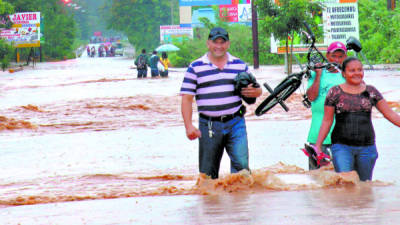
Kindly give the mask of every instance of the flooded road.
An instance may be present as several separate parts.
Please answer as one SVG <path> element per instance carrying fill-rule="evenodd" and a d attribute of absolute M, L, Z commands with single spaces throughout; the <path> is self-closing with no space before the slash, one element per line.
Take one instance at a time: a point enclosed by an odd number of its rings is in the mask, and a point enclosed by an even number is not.
<path fill-rule="evenodd" d="M 249 141 L 251 175 L 229 174 L 229 160 L 224 156 L 221 167 L 221 178 L 217 180 L 208 180 L 198 175 L 198 162 L 197 141 L 187 141 L 180 113 L 180 98 L 178 94 L 185 69 L 171 69 L 169 79 L 136 79 L 136 70 L 132 69 L 133 60 L 122 58 L 84 58 L 52 63 L 41 63 L 17 73 L 1 72 L 0 77 L 0 224 L 322 224 L 392 224 L 398 224 L 400 220 L 400 174 L 395 172 L 400 169 L 398 147 L 400 130 L 375 111 L 373 120 L 376 132 L 379 155 L 374 173 L 374 182 L 360 183 L 355 173 L 335 174 L 330 167 L 320 171 L 307 172 L 307 159 L 300 150 L 307 136 L 311 113 L 301 105 L 301 94 L 297 93 L 288 100 L 289 112 L 277 107 L 265 115 L 256 118 L 254 111 L 257 104 L 249 106 L 246 116 Z M 378 88 L 394 109 L 400 112 L 400 72 L 393 70 L 367 71 L 365 80 Z M 268 66 L 253 72 L 261 84 L 266 81 L 274 86 L 284 77 L 282 66 Z"/>

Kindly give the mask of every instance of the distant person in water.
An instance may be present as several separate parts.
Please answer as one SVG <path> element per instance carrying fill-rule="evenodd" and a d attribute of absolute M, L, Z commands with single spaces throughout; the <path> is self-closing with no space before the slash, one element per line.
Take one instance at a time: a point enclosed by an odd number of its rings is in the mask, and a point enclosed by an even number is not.
<path fill-rule="evenodd" d="M 162 52 L 162 56 L 160 60 L 164 68 L 164 71 L 160 71 L 160 76 L 165 78 L 168 77 L 168 69 L 170 65 L 170 60 L 169 62 L 168 56 L 166 52 Z"/>
<path fill-rule="evenodd" d="M 138 71 L 137 78 L 145 78 L 147 77 L 147 73 L 148 57 L 146 53 L 146 49 L 142 49 L 141 54 L 136 58 L 135 62 L 134 62 L 137 67 L 137 73 Z"/>
<path fill-rule="evenodd" d="M 157 51 L 153 51 L 153 54 L 151 56 L 149 62 L 150 60 L 151 76 L 153 78 L 155 78 L 159 76 L 158 63 L 160 60 L 159 56 L 157 55 Z"/>

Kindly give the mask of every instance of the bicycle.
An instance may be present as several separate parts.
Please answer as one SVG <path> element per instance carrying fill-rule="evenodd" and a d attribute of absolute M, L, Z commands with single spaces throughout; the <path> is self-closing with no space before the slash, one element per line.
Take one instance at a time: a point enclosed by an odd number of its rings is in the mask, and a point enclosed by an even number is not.
<path fill-rule="evenodd" d="M 316 69 L 331 68 L 335 68 L 340 70 L 340 66 L 335 63 L 330 63 L 322 53 L 318 49 L 315 45 L 315 36 L 309 26 L 305 21 L 304 25 L 308 32 L 302 31 L 307 38 L 306 43 L 308 43 L 311 39 L 311 43 L 308 49 L 307 56 L 307 64 L 305 65 L 305 69 L 297 73 L 293 73 L 289 75 L 283 80 L 273 89 L 266 83 L 263 84 L 266 89 L 271 93 L 265 100 L 264 99 L 256 109 L 254 113 L 258 116 L 261 116 L 272 108 L 279 103 L 287 113 L 289 109 L 284 102 L 287 98 L 293 94 L 300 86 L 302 82 L 303 78 L 309 78 L 311 75 L 311 71 Z M 357 52 L 357 53 L 361 51 L 361 45 L 359 41 L 354 37 L 350 37 L 346 42 L 346 46 L 348 50 L 353 50 Z M 308 99 L 307 95 L 305 93 L 303 96 L 303 105 L 308 108 L 311 108 L 311 103 Z"/>

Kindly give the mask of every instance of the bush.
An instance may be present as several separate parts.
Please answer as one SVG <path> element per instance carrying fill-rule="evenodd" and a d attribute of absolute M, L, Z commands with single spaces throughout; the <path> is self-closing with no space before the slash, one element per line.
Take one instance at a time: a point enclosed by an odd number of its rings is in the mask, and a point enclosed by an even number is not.
<path fill-rule="evenodd" d="M 9 67 L 12 56 L 14 52 L 14 48 L 7 42 L 2 39 L 0 39 L 0 51 L 1 67 L 4 72 L 8 67 Z"/>
<path fill-rule="evenodd" d="M 375 1 L 359 0 L 359 20 L 360 38 L 363 48 L 363 52 L 372 63 L 400 63 L 400 51 L 398 51 L 398 47 L 400 44 L 400 22 L 400 11 L 399 7 L 394 10 L 387 10 L 386 1 Z"/>
<path fill-rule="evenodd" d="M 199 58 L 204 55 L 207 51 L 206 40 L 207 40 L 204 36 L 198 34 L 194 34 L 198 36 L 192 40 L 188 40 L 180 42 L 174 42 L 173 44 L 180 48 L 180 50 L 169 55 L 169 60 L 170 58 L 171 64 L 175 67 L 185 67 L 189 66 L 190 63 L 196 59 Z"/>
<path fill-rule="evenodd" d="M 173 42 L 181 50 L 169 55 L 171 63 L 174 67 L 187 67 L 191 62 L 205 54 L 208 51 L 206 43 L 208 37 L 209 29 L 205 28 L 195 28 L 194 33 L 194 39 L 181 42 Z M 229 51 L 232 55 L 240 58 L 251 66 L 253 63 L 253 48 L 251 27 L 239 24 L 235 24 L 227 27 L 229 34 L 231 43 Z M 261 33 L 259 35 L 259 60 L 262 65 L 280 64 L 284 63 L 284 56 L 270 53 L 270 38 Z"/>

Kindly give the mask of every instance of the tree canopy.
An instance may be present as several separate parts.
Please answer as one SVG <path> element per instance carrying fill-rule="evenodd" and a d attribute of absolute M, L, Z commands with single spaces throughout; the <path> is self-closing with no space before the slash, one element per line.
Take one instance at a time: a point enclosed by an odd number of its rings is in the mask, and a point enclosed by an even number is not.
<path fill-rule="evenodd" d="M 13 47 L 10 45 L 5 41 L 1 39 L 0 40 L 0 59 L 1 67 L 3 71 L 8 67 L 11 57 L 12 57 Z M 0 24 L 0 28 L 10 28 L 11 24 L 10 20 L 8 19 L 8 15 L 14 12 L 14 8 L 13 7 L 10 3 L 0 0 L 0 19 L 5 22 L 3 23 L 5 24 Z"/>
<path fill-rule="evenodd" d="M 0 24 L 0 28 L 9 28 L 11 26 L 11 22 L 6 18 L 8 18 L 7 16 L 12 13 L 14 12 L 14 6 L 7 2 L 2 2 L 4 1 L 0 0 L 0 19 L 5 22 L 5 24 L 1 23 Z"/>
<path fill-rule="evenodd" d="M 280 0 L 278 4 L 276 4 L 270 0 L 256 0 L 255 4 L 257 5 L 260 15 L 261 23 L 260 21 L 261 30 L 269 34 L 274 34 L 275 37 L 282 40 L 285 40 L 286 46 L 286 55 L 288 55 L 289 45 L 289 40 L 291 40 L 291 50 L 293 46 L 293 41 L 295 33 L 299 33 L 304 30 L 304 26 L 303 22 L 305 21 L 310 24 L 314 24 L 312 17 L 312 15 L 318 12 L 322 7 L 319 2 L 314 2 L 307 0 Z M 292 73 L 291 72 L 292 57 L 290 57 L 288 65 L 288 73 Z M 290 55 L 292 56 L 292 50 Z"/>
<path fill-rule="evenodd" d="M 387 6 L 385 1 L 377 1 L 359 0 L 359 18 L 360 40 L 362 44 L 364 53 L 369 60 L 376 63 L 400 63 L 400 53 L 399 49 L 400 43 L 400 8 L 398 7 L 394 10 L 387 10 Z"/>
<path fill-rule="evenodd" d="M 176 20 L 170 15 L 178 8 L 176 8 L 178 0 L 173 0 L 173 4 L 171 4 L 171 0 L 113 0 L 106 3 L 104 17 L 109 27 L 107 28 L 123 32 L 127 36 L 130 43 L 138 49 L 144 48 L 153 49 L 158 46 L 160 38 L 160 25 L 169 25 Z M 174 9 L 171 11 L 171 6 Z M 173 14 L 177 16 L 177 13 Z"/>
<path fill-rule="evenodd" d="M 72 43 L 74 42 L 76 31 L 75 22 L 72 16 L 67 13 L 63 4 L 58 0 L 6 0 L 11 4 L 12 4 L 16 12 L 41 12 L 43 30 L 41 32 L 45 38 L 45 42 L 41 43 L 42 51 L 47 58 L 58 59 L 62 59 L 65 57 L 73 57 Z"/>

